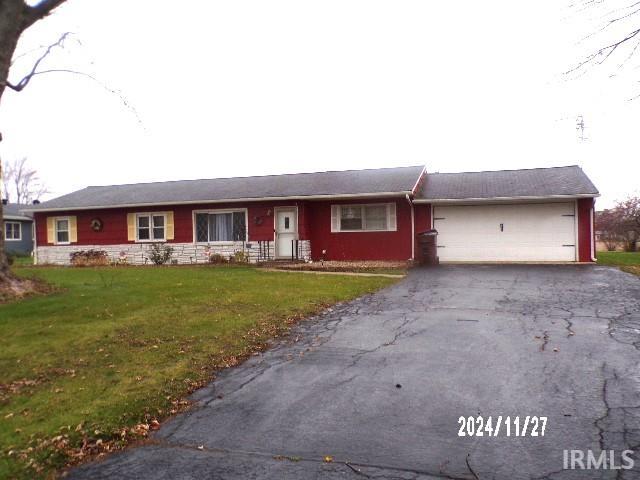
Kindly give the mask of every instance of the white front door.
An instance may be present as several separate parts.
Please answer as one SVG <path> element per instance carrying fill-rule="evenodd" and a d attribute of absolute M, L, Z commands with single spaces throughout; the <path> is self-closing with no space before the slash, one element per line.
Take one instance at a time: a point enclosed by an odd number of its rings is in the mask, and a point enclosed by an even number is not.
<path fill-rule="evenodd" d="M 276 209 L 276 227 L 275 231 L 276 239 L 276 257 L 281 258 L 292 258 L 294 250 L 294 244 L 297 237 L 297 232 L 296 209 Z"/>
<path fill-rule="evenodd" d="M 440 261 L 576 261 L 575 216 L 574 202 L 557 203 L 457 206 L 433 206 L 434 227 L 438 232 L 437 242 Z"/>

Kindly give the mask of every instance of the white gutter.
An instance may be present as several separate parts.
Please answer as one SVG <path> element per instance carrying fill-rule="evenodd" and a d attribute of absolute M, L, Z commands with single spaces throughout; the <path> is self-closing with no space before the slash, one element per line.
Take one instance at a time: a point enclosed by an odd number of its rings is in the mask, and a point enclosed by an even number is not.
<path fill-rule="evenodd" d="M 411 208 L 411 248 L 412 246 L 411 253 L 411 260 L 414 260 L 415 256 L 415 224 L 414 207 L 409 194 L 406 194 L 406 198 Z"/>
<path fill-rule="evenodd" d="M 600 196 L 600 194 L 578 194 L 574 195 L 557 195 L 535 196 L 498 197 L 476 198 L 456 198 L 448 199 L 444 198 L 440 199 L 414 199 L 413 203 L 421 204 L 432 203 L 453 203 L 476 202 L 499 201 L 531 200 L 560 199 L 591 198 L 595 198 Z"/>
<path fill-rule="evenodd" d="M 164 202 L 157 202 L 137 203 L 114 205 L 100 205 L 76 207 L 72 206 L 52 208 L 38 208 L 24 209 L 25 212 L 55 212 L 77 210 L 86 210 L 147 207 L 160 206 L 182 205 L 227 203 L 274 201 L 305 200 L 340 199 L 363 198 L 392 197 L 404 196 L 411 193 L 411 191 L 401 191 L 399 192 L 386 192 L 351 194 L 333 194 L 319 195 L 299 196 L 277 197 L 253 197 L 229 199 L 209 200 L 172 201 Z"/>
<path fill-rule="evenodd" d="M 7 215 L 3 215 L 3 219 L 6 220 L 13 220 L 28 221 L 32 221 L 33 219 L 34 218 L 25 216 Z"/>

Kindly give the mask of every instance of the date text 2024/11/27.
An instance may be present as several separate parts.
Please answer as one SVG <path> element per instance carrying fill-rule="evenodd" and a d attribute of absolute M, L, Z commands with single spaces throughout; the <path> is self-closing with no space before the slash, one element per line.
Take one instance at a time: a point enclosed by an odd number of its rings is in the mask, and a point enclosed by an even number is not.
<path fill-rule="evenodd" d="M 547 422 L 547 416 L 530 416 L 528 415 L 523 418 L 519 416 L 499 416 L 495 419 L 491 416 L 485 419 L 483 416 L 469 417 L 459 416 L 458 421 L 459 429 L 457 434 L 461 437 L 470 436 L 483 437 L 481 436 L 496 437 L 500 435 L 520 437 L 529 436 L 533 437 L 544 436 Z"/>

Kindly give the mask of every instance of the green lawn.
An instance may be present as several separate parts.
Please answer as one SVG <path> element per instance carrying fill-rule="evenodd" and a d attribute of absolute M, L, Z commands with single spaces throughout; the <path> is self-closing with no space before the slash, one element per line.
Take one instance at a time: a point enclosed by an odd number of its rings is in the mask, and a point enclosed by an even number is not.
<path fill-rule="evenodd" d="M 13 263 L 14 267 L 28 266 L 33 265 L 33 260 L 31 256 L 16 256 L 18 257 L 14 257 L 14 261 Z"/>
<path fill-rule="evenodd" d="M 597 263 L 603 265 L 619 266 L 623 270 L 640 276 L 640 252 L 597 252 Z"/>
<path fill-rule="evenodd" d="M 60 287 L 58 293 L 0 306 L 0 478 L 29 478 L 49 475 L 69 461 L 71 455 L 116 447 L 144 432 L 147 426 L 182 408 L 180 401 L 190 391 L 210 378 L 215 369 L 235 364 L 245 356 L 262 347 L 267 339 L 283 334 L 295 318 L 315 312 L 332 303 L 353 298 L 393 283 L 392 278 L 333 276 L 265 272 L 249 267 L 164 267 L 40 268 L 15 268 L 19 275 L 40 277 Z M 85 448 L 77 449 L 85 439 Z"/>
<path fill-rule="evenodd" d="M 609 265 L 614 265 L 618 266 L 625 265 L 640 265 L 640 252 L 597 252 L 597 258 L 598 264 Z"/>

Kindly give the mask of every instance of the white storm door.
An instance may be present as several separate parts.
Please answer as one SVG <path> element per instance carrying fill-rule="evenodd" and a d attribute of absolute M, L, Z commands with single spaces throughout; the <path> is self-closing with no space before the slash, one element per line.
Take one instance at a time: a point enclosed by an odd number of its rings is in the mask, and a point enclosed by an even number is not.
<path fill-rule="evenodd" d="M 281 258 L 291 258 L 293 253 L 294 243 L 297 237 L 297 232 L 296 209 L 276 209 L 276 257 Z"/>

